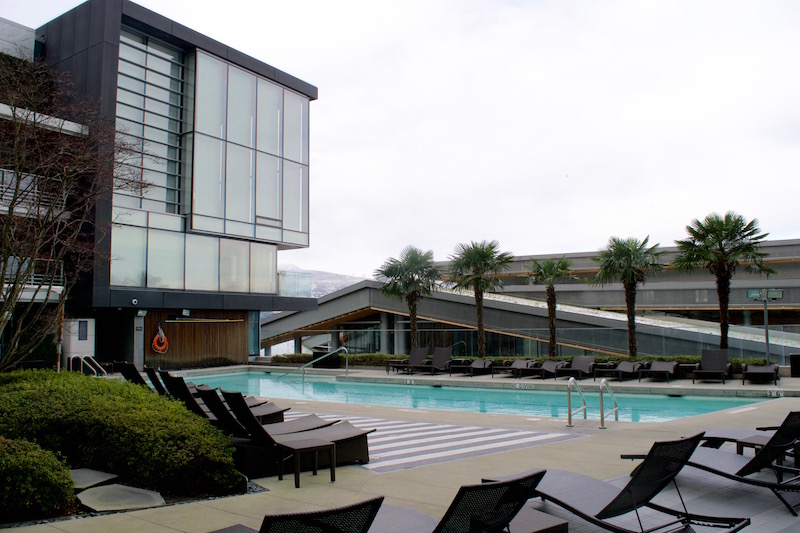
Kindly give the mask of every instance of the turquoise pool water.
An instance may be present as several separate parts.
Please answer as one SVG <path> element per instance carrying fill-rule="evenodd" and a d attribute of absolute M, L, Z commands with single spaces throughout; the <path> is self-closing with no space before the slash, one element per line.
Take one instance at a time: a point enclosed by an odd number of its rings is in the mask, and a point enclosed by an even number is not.
<path fill-rule="evenodd" d="M 339 381 L 327 376 L 288 376 L 278 380 L 275 375 L 258 371 L 186 376 L 187 379 L 199 384 L 270 398 L 371 405 L 426 410 L 453 410 L 471 412 L 521 415 L 535 417 L 568 418 L 566 391 L 543 391 L 449 387 L 437 387 L 421 385 L 381 384 Z M 620 421 L 647 422 L 658 422 L 750 405 L 761 400 L 746 398 L 694 397 L 689 396 L 675 397 L 635 394 L 616 394 Z M 588 418 L 600 419 L 598 394 L 586 394 Z M 609 410 L 614 405 L 605 394 L 605 410 Z M 573 411 L 579 404 L 580 398 L 573 392 Z"/>

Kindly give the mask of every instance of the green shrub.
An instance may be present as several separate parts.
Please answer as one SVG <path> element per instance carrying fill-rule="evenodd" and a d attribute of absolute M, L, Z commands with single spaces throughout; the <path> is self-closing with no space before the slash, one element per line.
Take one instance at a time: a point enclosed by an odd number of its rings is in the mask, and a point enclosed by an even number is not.
<path fill-rule="evenodd" d="M 10 522 L 53 517 L 70 513 L 74 508 L 75 502 L 72 478 L 66 465 L 53 453 L 27 441 L 0 437 L 0 522 Z"/>
<path fill-rule="evenodd" d="M 85 467 L 116 473 L 124 482 L 174 495 L 224 494 L 233 492 L 242 482 L 241 474 L 234 468 L 232 443 L 207 421 L 191 413 L 180 403 L 166 399 L 138 385 L 88 377 L 77 373 L 41 371 L 17 371 L 0 375 L 0 434 L 10 438 L 22 438 L 36 442 L 46 449 L 60 452 L 72 468 Z"/>

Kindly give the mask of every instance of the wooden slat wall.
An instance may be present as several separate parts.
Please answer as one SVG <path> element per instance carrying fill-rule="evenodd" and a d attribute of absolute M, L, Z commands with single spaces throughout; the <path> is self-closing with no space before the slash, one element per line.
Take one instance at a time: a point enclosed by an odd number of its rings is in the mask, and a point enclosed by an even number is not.
<path fill-rule="evenodd" d="M 149 311 L 145 319 L 145 364 L 155 368 L 170 369 L 215 366 L 248 362 L 248 316 L 246 311 L 208 311 L 192 310 L 190 319 L 225 319 L 240 320 L 240 322 L 220 323 L 162 323 L 162 328 L 168 340 L 168 348 L 166 353 L 160 354 L 153 349 L 152 342 L 158 331 L 158 322 L 175 318 L 175 312 Z"/>

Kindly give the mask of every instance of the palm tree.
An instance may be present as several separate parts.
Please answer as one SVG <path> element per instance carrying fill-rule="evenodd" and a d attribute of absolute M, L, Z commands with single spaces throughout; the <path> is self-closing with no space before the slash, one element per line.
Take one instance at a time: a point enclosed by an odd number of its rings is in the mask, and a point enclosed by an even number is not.
<path fill-rule="evenodd" d="M 622 282 L 625 294 L 627 316 L 629 357 L 637 357 L 637 348 L 635 332 L 635 309 L 636 289 L 638 284 L 644 283 L 646 276 L 663 270 L 664 265 L 658 261 L 663 252 L 657 250 L 658 244 L 648 248 L 649 235 L 642 242 L 635 238 L 621 239 L 617 237 L 611 237 L 608 244 L 594 260 L 599 263 L 599 272 L 589 281 L 594 285 L 603 285 L 618 281 Z"/>
<path fill-rule="evenodd" d="M 375 271 L 375 277 L 385 284 L 381 287 L 381 291 L 384 295 L 406 301 L 409 311 L 411 348 L 418 346 L 417 321 L 417 306 L 420 299 L 430 295 L 436 287 L 436 282 L 440 277 L 440 272 L 433 262 L 433 250 L 425 252 L 413 246 L 408 246 L 401 251 L 399 259 L 393 258 L 388 259 L 380 268 Z"/>
<path fill-rule="evenodd" d="M 481 359 L 486 357 L 486 350 L 483 317 L 483 297 L 485 292 L 493 292 L 502 287 L 502 282 L 498 275 L 509 269 L 513 256 L 507 252 L 499 252 L 499 242 L 494 240 L 490 242 L 484 241 L 467 244 L 461 243 L 456 248 L 454 254 L 450 256 L 449 276 L 457 288 L 471 289 L 474 293 L 477 323 L 478 345 L 478 355 Z"/>
<path fill-rule="evenodd" d="M 570 277 L 569 270 L 571 265 L 570 261 L 562 257 L 560 260 L 548 259 L 541 261 L 534 259 L 529 263 L 529 275 L 528 279 L 535 284 L 542 284 L 546 285 L 546 298 L 548 311 L 549 331 L 549 357 L 556 357 L 556 297 L 555 284 Z"/>
<path fill-rule="evenodd" d="M 671 263 L 676 269 L 686 271 L 701 268 L 707 269 L 715 276 L 719 303 L 720 339 L 720 349 L 728 348 L 729 306 L 730 286 L 733 275 L 737 267 L 744 263 L 746 272 L 768 275 L 775 274 L 774 270 L 765 265 L 763 261 L 768 254 L 759 251 L 761 241 L 769 235 L 759 231 L 757 218 L 748 222 L 743 216 L 729 210 L 724 216 L 712 212 L 701 221 L 696 219 L 685 229 L 689 235 L 688 239 L 676 241 L 680 254 Z"/>

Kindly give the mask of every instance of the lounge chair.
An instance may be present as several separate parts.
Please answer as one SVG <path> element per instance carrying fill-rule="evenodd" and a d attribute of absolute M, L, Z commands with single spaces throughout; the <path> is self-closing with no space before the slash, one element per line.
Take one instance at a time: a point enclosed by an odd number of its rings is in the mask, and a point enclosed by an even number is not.
<path fill-rule="evenodd" d="M 622 361 L 612 368 L 604 368 L 598 365 L 594 367 L 593 381 L 600 375 L 609 375 L 616 378 L 621 382 L 627 376 L 632 378 L 637 376 L 642 365 L 640 362 Z"/>
<path fill-rule="evenodd" d="M 555 377 L 557 378 L 561 376 L 568 376 L 575 377 L 580 380 L 585 376 L 592 376 L 595 363 L 595 356 L 575 356 L 569 366 L 564 366 L 555 370 Z"/>
<path fill-rule="evenodd" d="M 768 381 L 773 381 L 776 386 L 779 379 L 779 365 L 775 364 L 771 365 L 743 365 L 742 382 L 744 386 L 746 380 L 761 382 Z"/>
<path fill-rule="evenodd" d="M 369 460 L 367 435 L 375 430 L 362 430 L 345 421 L 321 428 L 289 434 L 271 434 L 268 429 L 269 425 L 262 425 L 247 406 L 241 402 L 241 395 L 222 391 L 225 400 L 238 421 L 248 432 L 252 440 L 261 447 L 272 449 L 284 445 L 290 445 L 292 441 L 297 441 L 305 439 L 319 439 L 336 443 L 336 465 L 355 463 L 366 464 Z"/>
<path fill-rule="evenodd" d="M 412 373 L 414 368 L 424 364 L 428 356 L 428 346 L 423 347 L 415 347 L 411 348 L 408 359 L 404 362 L 392 364 L 390 367 L 399 372 Z"/>
<path fill-rule="evenodd" d="M 678 363 L 675 361 L 653 361 L 648 368 L 640 368 L 639 373 L 639 381 L 641 382 L 642 377 L 649 377 L 653 378 L 660 377 L 669 382 L 671 376 L 675 376 L 678 368 Z"/>
<path fill-rule="evenodd" d="M 414 365 L 413 366 L 414 371 L 429 372 L 433 375 L 438 372 L 444 372 L 448 369 L 452 355 L 452 346 L 446 347 L 435 347 L 431 360 L 428 364 Z"/>
<path fill-rule="evenodd" d="M 347 506 L 319 511 L 266 515 L 263 520 L 259 531 L 240 524 L 214 531 L 210 533 L 282 533 L 339 532 L 366 533 L 372 525 L 384 499 L 383 495 L 368 500 Z"/>
<path fill-rule="evenodd" d="M 236 418 L 220 397 L 216 390 L 210 389 L 199 389 L 199 393 L 204 403 L 216 417 L 219 428 L 234 436 L 241 438 L 250 438 L 250 435 L 244 427 Z M 325 420 L 313 414 L 309 414 L 289 421 L 267 423 L 268 431 L 274 435 L 296 433 L 326 427 L 338 422 L 338 420 Z M 244 402 L 244 397 L 239 392 L 228 392 L 229 396 L 239 395 L 238 401 Z"/>
<path fill-rule="evenodd" d="M 699 369 L 693 371 L 693 384 L 696 379 L 707 380 L 721 380 L 724 385 L 726 377 L 730 374 L 731 365 L 728 361 L 728 357 L 727 350 L 702 350 L 701 356 L 701 360 Z"/>
<path fill-rule="evenodd" d="M 153 387 L 160 395 L 165 396 L 169 396 L 169 395 L 157 373 L 154 368 L 145 366 L 144 369 L 147 376 L 150 382 Z"/>
<path fill-rule="evenodd" d="M 272 533 L 321 532 L 331 532 L 366 533 L 369 529 L 375 518 L 384 499 L 383 495 L 362 502 L 347 506 L 328 510 L 274 515 L 265 515 L 259 533 Z"/>
<path fill-rule="evenodd" d="M 563 471 L 548 471 L 541 483 L 535 489 L 536 495 L 561 507 L 602 529 L 622 533 L 659 530 L 670 527 L 669 531 L 693 531 L 692 524 L 698 524 L 723 528 L 725 532 L 737 532 L 750 524 L 750 518 L 730 518 L 703 516 L 691 514 L 684 508 L 677 510 L 668 508 L 651 501 L 671 483 L 678 489 L 675 478 L 697 447 L 703 435 L 701 433 L 692 437 L 673 441 L 655 443 L 641 464 L 633 472 L 627 484 L 621 489 L 607 482 L 582 474 Z M 631 530 L 608 520 L 634 512 L 640 521 L 641 529 Z M 526 510 L 522 509 L 514 523 L 524 524 Z M 657 513 L 639 513 L 645 507 L 657 511 Z"/>
<path fill-rule="evenodd" d="M 182 377 L 176 377 L 171 375 L 166 371 L 159 371 L 158 373 L 171 397 L 183 402 L 189 410 L 200 416 L 207 418 L 216 425 L 222 424 L 205 404 L 199 396 L 195 397 L 192 391 Z M 290 408 L 282 408 L 270 402 L 262 404 L 248 407 L 253 415 L 263 424 L 279 422 L 283 422 L 284 418 L 283 413 Z M 201 389 L 195 389 L 199 392 Z"/>
<path fill-rule="evenodd" d="M 800 469 L 786 466 L 780 464 L 787 453 L 793 452 L 800 435 L 800 412 L 790 412 L 788 416 L 767 441 L 758 449 L 752 458 L 736 453 L 710 447 L 699 447 L 689 459 L 688 465 L 735 481 L 771 490 L 793 515 L 797 516 L 795 509 L 800 503 L 792 505 L 781 493 L 800 493 Z M 753 474 L 766 469 L 771 469 L 777 477 L 775 481 L 753 477 Z M 790 474 L 791 478 L 783 479 L 783 474 Z"/>
<path fill-rule="evenodd" d="M 450 364 L 448 368 L 451 376 L 454 372 L 458 373 L 469 374 L 471 378 L 476 375 L 485 374 L 493 374 L 493 361 L 489 359 L 477 359 L 468 364 L 461 365 L 455 364 Z"/>
<path fill-rule="evenodd" d="M 503 365 L 493 365 L 493 373 L 506 373 L 511 374 L 512 377 L 516 378 L 520 378 L 525 375 L 529 375 L 531 374 L 527 371 L 532 368 L 536 363 L 535 361 L 522 359 L 517 359 L 512 362 L 507 362 Z"/>
<path fill-rule="evenodd" d="M 126 380 L 138 385 L 143 386 L 150 390 L 152 390 L 136 368 L 134 364 L 124 361 L 120 362 L 114 362 L 114 368 L 120 372 Z"/>
<path fill-rule="evenodd" d="M 555 379 L 556 375 L 556 372 L 567 364 L 565 361 L 546 360 L 538 367 L 533 368 L 529 367 L 530 374 L 534 376 L 539 375 L 542 379 L 546 379 L 548 375 L 552 375 Z"/>

